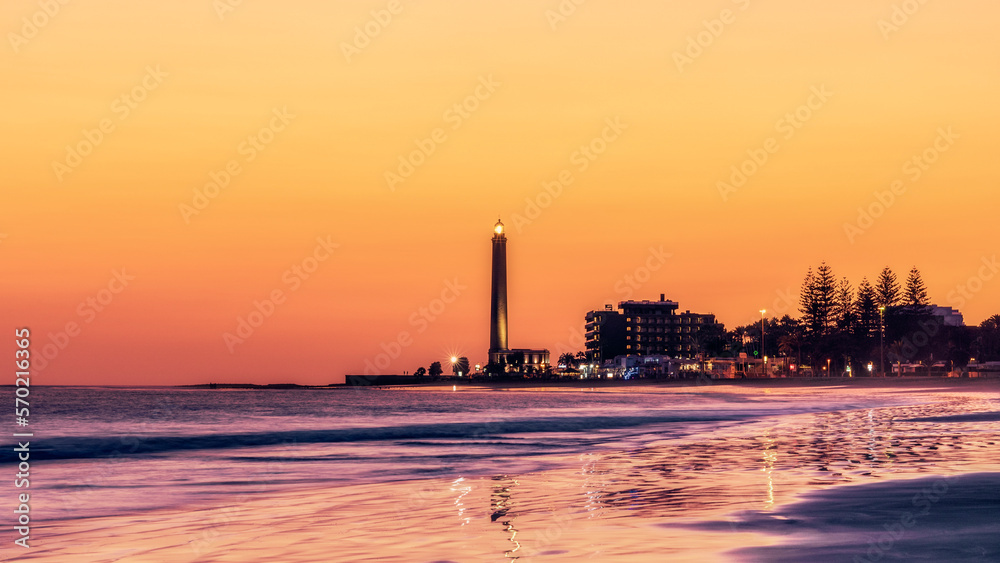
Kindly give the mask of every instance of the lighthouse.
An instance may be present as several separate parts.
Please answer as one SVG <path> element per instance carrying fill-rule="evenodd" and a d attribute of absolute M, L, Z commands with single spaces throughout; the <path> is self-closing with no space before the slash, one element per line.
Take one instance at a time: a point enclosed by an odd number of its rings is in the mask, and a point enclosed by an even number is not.
<path fill-rule="evenodd" d="M 544 373 L 549 368 L 549 351 L 545 349 L 512 349 L 508 347 L 507 259 L 505 227 L 499 219 L 494 227 L 492 239 L 491 305 L 490 318 L 490 342 L 488 355 L 490 364 L 501 373 L 527 375 Z"/>
<path fill-rule="evenodd" d="M 507 293 L 506 252 L 506 237 L 503 223 L 498 219 L 494 229 L 492 241 L 491 311 L 490 316 L 490 338 L 489 355 L 490 361 L 497 361 L 502 352 L 506 352 L 508 348 Z"/>

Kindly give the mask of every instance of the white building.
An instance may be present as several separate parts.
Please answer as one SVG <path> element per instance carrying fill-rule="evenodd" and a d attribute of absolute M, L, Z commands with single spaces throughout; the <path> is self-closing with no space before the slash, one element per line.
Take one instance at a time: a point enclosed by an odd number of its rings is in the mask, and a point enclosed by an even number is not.
<path fill-rule="evenodd" d="M 944 326 L 965 326 L 962 313 L 951 307 L 947 307 L 931 305 L 931 315 L 938 317 L 942 317 Z"/>

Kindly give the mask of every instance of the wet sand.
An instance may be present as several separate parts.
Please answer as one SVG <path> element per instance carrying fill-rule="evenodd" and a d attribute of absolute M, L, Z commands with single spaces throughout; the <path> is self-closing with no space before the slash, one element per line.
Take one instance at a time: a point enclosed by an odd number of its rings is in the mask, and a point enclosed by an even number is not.
<path fill-rule="evenodd" d="M 786 381 L 740 382 L 726 390 L 736 400 L 773 397 L 822 404 L 827 396 L 850 402 L 885 396 L 887 406 L 829 410 L 720 423 L 694 423 L 681 436 L 674 425 L 598 430 L 599 444 L 585 453 L 562 454 L 555 450 L 543 458 L 549 469 L 513 474 L 500 465 L 493 473 L 334 486 L 306 485 L 251 494 L 210 496 L 184 506 L 103 517 L 66 520 L 39 520 L 32 529 L 33 546 L 19 561 L 354 561 L 734 561 L 883 561 L 915 559 L 985 561 L 1000 558 L 1000 476 L 997 448 L 1000 438 L 996 381 L 907 379 L 835 386 L 791 385 Z M 677 394 L 717 392 L 722 389 L 695 386 L 652 390 L 668 401 Z M 42 498 L 34 509 L 43 514 L 59 499 Z M 618 386 L 605 391 L 626 394 L 636 390 Z M 529 401 L 534 389 L 516 388 Z"/>

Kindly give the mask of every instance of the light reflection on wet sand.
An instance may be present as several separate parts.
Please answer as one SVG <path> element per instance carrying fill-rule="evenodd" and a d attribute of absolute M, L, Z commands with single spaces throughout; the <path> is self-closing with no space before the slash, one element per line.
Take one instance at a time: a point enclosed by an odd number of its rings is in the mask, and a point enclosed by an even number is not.
<path fill-rule="evenodd" d="M 883 483 L 890 479 L 1000 471 L 995 446 L 1000 437 L 1000 422 L 994 420 L 963 422 L 914 421 L 910 419 L 998 410 L 992 393 L 936 393 L 915 405 L 791 415 L 735 424 L 670 440 L 669 425 L 659 428 L 663 435 L 628 441 L 628 448 L 598 448 L 583 454 L 556 456 L 558 469 L 523 474 L 457 475 L 447 478 L 271 492 L 237 503 L 204 504 L 184 510 L 159 510 L 126 516 L 37 523 L 32 532 L 40 539 L 23 560 L 94 561 L 644 561 L 728 561 L 736 548 L 761 557 L 782 538 L 753 523 L 770 514 L 780 520 L 794 517 L 781 512 L 806 493 L 848 484 Z M 724 523 L 728 526 L 698 526 L 706 522 Z"/>

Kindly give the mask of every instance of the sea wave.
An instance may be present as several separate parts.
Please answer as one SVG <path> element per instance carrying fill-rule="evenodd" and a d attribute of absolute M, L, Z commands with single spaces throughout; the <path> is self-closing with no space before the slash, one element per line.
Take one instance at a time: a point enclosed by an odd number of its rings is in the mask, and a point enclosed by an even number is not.
<path fill-rule="evenodd" d="M 85 436 L 78 437 L 31 438 L 31 458 L 41 460 L 57 460 L 145 456 L 178 451 L 211 450 L 299 444 L 346 443 L 355 442 L 442 439 L 475 439 L 494 438 L 505 435 L 531 433 L 577 433 L 637 427 L 659 424 L 738 421 L 758 418 L 765 413 L 744 411 L 738 413 L 635 416 L 595 416 L 510 419 L 481 422 L 460 422 L 402 425 L 385 427 L 349 428 L 313 430 L 284 430 L 242 433 L 219 433 L 188 435 L 128 435 L 112 437 Z M 0 450 L 6 452 L 1 463 L 16 463 L 16 456 L 12 454 L 16 443 L 0 445 Z"/>

